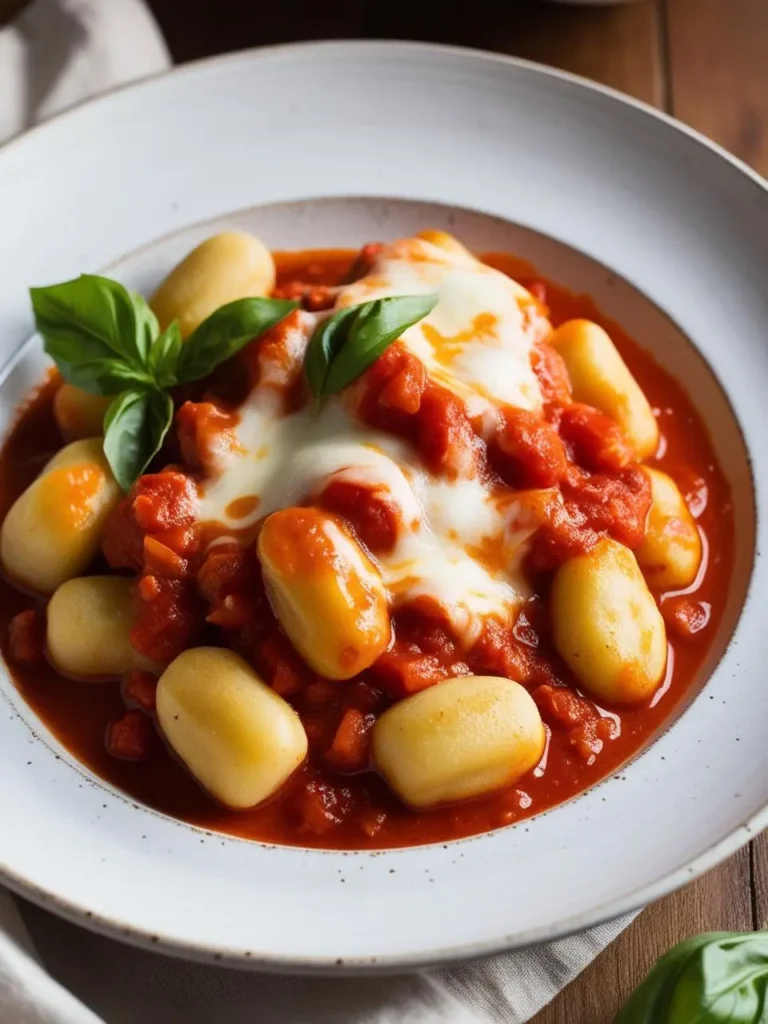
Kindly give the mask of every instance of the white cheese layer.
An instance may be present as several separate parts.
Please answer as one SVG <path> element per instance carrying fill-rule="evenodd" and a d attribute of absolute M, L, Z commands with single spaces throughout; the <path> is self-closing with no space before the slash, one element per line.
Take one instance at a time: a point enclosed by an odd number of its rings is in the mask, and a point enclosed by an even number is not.
<path fill-rule="evenodd" d="M 517 605 L 531 594 L 519 566 L 531 531 L 510 528 L 516 515 L 510 495 L 494 496 L 478 478 L 445 479 L 431 476 L 408 443 L 359 423 L 336 396 L 326 402 L 319 413 L 309 406 L 287 415 L 282 414 L 280 396 L 271 378 L 261 381 L 240 409 L 240 421 L 234 429 L 236 443 L 220 460 L 215 474 L 201 488 L 201 517 L 236 533 L 276 510 L 310 501 L 334 478 L 388 491 L 400 509 L 399 537 L 392 553 L 374 556 L 394 606 L 421 596 L 433 598 L 444 608 L 458 636 L 468 645 L 478 638 L 489 615 L 509 622 Z M 339 306 L 387 295 L 437 291 L 440 299 L 429 318 L 405 332 L 405 342 L 424 361 L 431 376 L 447 386 L 478 413 L 501 403 L 536 408 L 542 399 L 530 363 L 531 338 L 525 328 L 520 302 L 531 301 L 529 294 L 505 276 L 482 265 L 467 254 L 447 252 L 418 238 L 387 247 L 368 277 L 340 290 Z M 307 342 L 315 321 L 307 315 L 290 338 L 291 361 L 301 358 L 301 346 Z M 253 499 L 244 516 L 242 499 Z"/>
<path fill-rule="evenodd" d="M 432 597 L 444 608 L 457 634 L 468 644 L 478 638 L 487 615 L 509 620 L 513 609 L 531 593 L 519 568 L 519 548 L 527 538 L 516 533 L 512 545 L 507 537 L 510 514 L 508 503 L 495 500 L 477 480 L 436 480 L 425 471 L 407 444 L 353 422 L 337 402 L 329 402 L 318 416 L 306 409 L 277 420 L 264 414 L 258 454 L 253 449 L 232 455 L 218 478 L 204 486 L 200 512 L 203 520 L 215 520 L 234 533 L 278 509 L 309 501 L 332 480 L 340 479 L 389 492 L 399 509 L 400 532 L 393 552 L 375 557 L 394 605 L 422 596 Z M 244 518 L 232 518 L 226 511 L 230 503 L 244 496 L 259 496 L 258 506 Z M 476 553 L 493 547 L 499 566 L 488 566 Z M 256 415 L 251 401 L 248 418 Z"/>
<path fill-rule="evenodd" d="M 393 295 L 437 293 L 439 301 L 429 315 L 405 331 L 402 340 L 425 364 L 433 378 L 463 399 L 471 416 L 482 414 L 491 405 L 500 403 L 535 410 L 541 407 L 541 390 L 531 365 L 531 350 L 537 335 L 527 319 L 525 311 L 536 307 L 529 292 L 504 274 L 479 262 L 471 254 L 444 249 L 418 237 L 397 242 L 382 249 L 369 275 L 341 289 L 336 306 L 343 307 Z"/>

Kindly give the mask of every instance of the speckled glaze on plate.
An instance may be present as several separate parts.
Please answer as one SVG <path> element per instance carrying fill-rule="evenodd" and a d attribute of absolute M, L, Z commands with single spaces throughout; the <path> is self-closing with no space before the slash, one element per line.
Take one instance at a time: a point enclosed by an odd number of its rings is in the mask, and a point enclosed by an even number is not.
<path fill-rule="evenodd" d="M 149 288 L 172 261 L 217 225 L 244 225 L 278 248 L 355 244 L 428 226 L 450 228 L 472 247 L 516 250 L 561 284 L 588 291 L 685 383 L 705 417 L 732 486 L 738 535 L 736 569 L 723 629 L 714 641 L 701 692 L 672 726 L 619 774 L 575 801 L 512 828 L 451 844 L 375 854 L 311 852 L 252 843 L 200 831 L 131 802 L 79 767 L 36 720 L 0 669 L 0 879 L 37 902 L 91 928 L 180 955 L 285 971 L 392 970 L 460 959 L 541 942 L 625 912 L 674 888 L 731 853 L 768 822 L 768 746 L 765 742 L 768 574 L 763 558 L 768 460 L 766 452 L 768 193 L 761 179 L 692 132 L 617 94 L 529 64 L 467 51 L 409 44 L 329 43 L 274 48 L 191 65 L 78 108 L 0 150 L 0 234 L 2 358 L 7 358 L 32 333 L 26 288 L 105 266 L 136 287 Z M 0 387 L 0 428 L 45 365 L 34 340 L 13 360 Z"/>

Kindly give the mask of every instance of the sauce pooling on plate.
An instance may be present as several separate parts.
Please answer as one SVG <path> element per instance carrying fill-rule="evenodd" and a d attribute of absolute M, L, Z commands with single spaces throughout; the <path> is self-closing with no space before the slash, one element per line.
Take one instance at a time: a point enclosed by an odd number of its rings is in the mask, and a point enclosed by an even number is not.
<path fill-rule="evenodd" d="M 159 320 L 151 347 L 179 321 L 178 348 L 165 357 L 174 421 L 147 468 L 126 481 L 128 457 L 96 436 L 112 395 L 89 395 L 53 374 L 23 410 L 0 455 L 3 650 L 22 695 L 74 756 L 133 797 L 178 818 L 235 835 L 302 846 L 359 849 L 441 842 L 510 824 L 576 795 L 611 773 L 648 742 L 692 690 L 722 613 L 734 558 L 730 495 L 701 419 L 682 388 L 587 297 L 573 295 L 507 254 L 474 255 L 441 231 L 348 251 L 270 254 L 258 240 L 239 234 L 211 238 L 175 269 L 150 302 Z M 240 317 L 250 332 L 228 350 L 221 316 Z M 189 370 L 213 338 L 215 355 L 198 376 Z"/>

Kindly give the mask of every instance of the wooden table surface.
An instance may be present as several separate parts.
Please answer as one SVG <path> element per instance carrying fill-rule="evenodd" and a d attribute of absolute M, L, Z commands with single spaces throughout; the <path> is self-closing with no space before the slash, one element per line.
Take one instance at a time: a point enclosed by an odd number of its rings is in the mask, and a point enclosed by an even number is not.
<path fill-rule="evenodd" d="M 227 0 L 193 6 L 181 0 L 150 0 L 177 62 L 254 45 L 302 39 L 378 37 L 428 40 L 474 46 L 548 63 L 602 82 L 668 111 L 712 138 L 768 176 L 768 0 L 645 0 L 626 6 L 603 8 L 560 6 L 535 0 L 472 0 L 464 3 L 427 0 L 390 0 L 386 3 L 338 0 L 330 4 L 293 0 L 288 4 L 261 4 Z M 607 1024 L 658 955 L 682 938 L 704 930 L 745 930 L 766 926 L 768 916 L 768 832 L 718 868 L 647 909 L 591 966 L 536 1017 L 532 1024 Z"/>

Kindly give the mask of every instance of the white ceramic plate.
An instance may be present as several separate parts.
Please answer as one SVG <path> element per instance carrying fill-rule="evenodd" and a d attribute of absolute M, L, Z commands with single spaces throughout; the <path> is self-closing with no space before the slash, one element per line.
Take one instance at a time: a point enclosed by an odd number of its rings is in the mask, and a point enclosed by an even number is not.
<path fill-rule="evenodd" d="M 187 67 L 77 109 L 0 151 L 0 331 L 8 354 L 31 333 L 26 287 L 117 263 L 116 274 L 145 288 L 215 222 L 247 225 L 276 247 L 355 244 L 429 225 L 448 227 L 474 247 L 515 249 L 563 284 L 590 292 L 686 384 L 706 417 L 733 488 L 738 536 L 737 568 L 723 630 L 715 639 L 705 689 L 672 727 L 619 775 L 569 804 L 507 830 L 452 844 L 376 854 L 339 854 L 276 848 L 207 834 L 132 803 L 82 769 L 35 720 L 5 674 L 0 672 L 0 876 L 13 888 L 80 923 L 172 952 L 279 969 L 313 970 L 410 967 L 539 942 L 614 916 L 666 892 L 727 856 L 768 821 L 766 565 L 755 554 L 767 529 L 754 510 L 767 508 L 766 395 L 768 388 L 768 194 L 760 179 L 694 134 L 610 92 L 534 66 L 472 52 L 405 44 L 343 43 L 269 49 Z M 44 363 L 34 342 L 0 389 L 2 427 Z M 751 590 L 732 643 L 724 650 L 742 610 L 753 563 Z"/>

